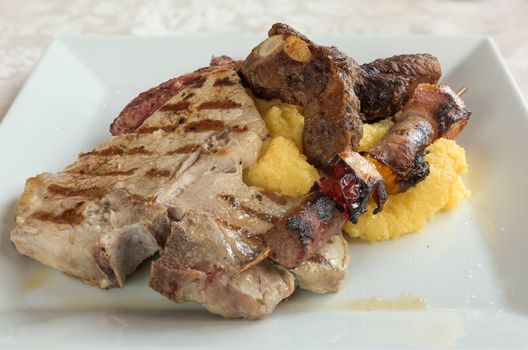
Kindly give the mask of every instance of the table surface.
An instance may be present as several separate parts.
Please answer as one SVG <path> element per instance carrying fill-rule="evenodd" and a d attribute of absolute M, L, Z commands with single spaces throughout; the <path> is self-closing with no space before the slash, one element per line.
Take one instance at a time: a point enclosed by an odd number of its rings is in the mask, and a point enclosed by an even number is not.
<path fill-rule="evenodd" d="M 79 0 L 0 0 L 0 121 L 54 36 L 113 35 L 170 35 L 259 34 L 264 36 L 271 23 L 278 21 L 286 22 L 307 35 L 358 34 L 398 35 L 409 34 L 482 34 L 491 36 L 496 42 L 524 96 L 528 100 L 528 20 L 528 0 L 468 0 L 464 1 L 426 0 L 419 1 L 407 0 L 342 1 L 334 0 L 297 0 L 293 1 L 271 0 L 224 0 L 220 1 L 160 0 L 102 1 Z"/>

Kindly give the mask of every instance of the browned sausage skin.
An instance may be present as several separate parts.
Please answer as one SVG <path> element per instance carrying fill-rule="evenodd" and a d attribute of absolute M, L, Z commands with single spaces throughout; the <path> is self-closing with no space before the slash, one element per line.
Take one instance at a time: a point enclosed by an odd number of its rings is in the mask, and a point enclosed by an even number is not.
<path fill-rule="evenodd" d="M 399 111 L 408 100 L 418 84 L 423 83 L 429 83 L 433 84 L 437 83 L 441 75 L 441 69 L 440 64 L 437 58 L 429 54 L 402 54 L 383 59 L 378 59 L 372 62 L 364 64 L 360 66 L 360 72 L 361 78 L 355 87 L 355 91 L 361 102 L 361 117 L 366 122 L 374 122 L 380 119 L 392 116 Z"/>
<path fill-rule="evenodd" d="M 424 159 L 425 148 L 441 137 L 453 139 L 457 137 L 467 123 L 471 113 L 462 100 L 450 87 L 445 84 L 434 85 L 430 84 L 419 84 L 404 107 L 394 118 L 395 124 L 372 151 L 367 156 L 376 166 L 385 179 L 388 192 L 393 193 L 401 192 L 423 180 L 429 173 L 429 166 Z"/>

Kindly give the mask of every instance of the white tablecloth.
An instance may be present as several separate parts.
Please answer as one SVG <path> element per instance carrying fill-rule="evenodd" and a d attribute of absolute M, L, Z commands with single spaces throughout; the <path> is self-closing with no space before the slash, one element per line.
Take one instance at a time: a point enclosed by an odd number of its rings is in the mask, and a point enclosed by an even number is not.
<path fill-rule="evenodd" d="M 387 34 L 392 35 L 413 33 L 426 34 L 489 34 L 497 43 L 524 95 L 528 98 L 528 0 L 479 0 L 453 1 L 417 0 L 377 1 L 297 0 L 224 0 L 220 1 L 160 0 L 104 1 L 80 0 L 0 0 L 0 120 L 4 116 L 16 95 L 54 36 L 69 35 L 103 35 L 116 34 L 149 35 L 223 34 L 254 33 L 264 36 L 271 23 L 282 20 L 307 34 Z"/>

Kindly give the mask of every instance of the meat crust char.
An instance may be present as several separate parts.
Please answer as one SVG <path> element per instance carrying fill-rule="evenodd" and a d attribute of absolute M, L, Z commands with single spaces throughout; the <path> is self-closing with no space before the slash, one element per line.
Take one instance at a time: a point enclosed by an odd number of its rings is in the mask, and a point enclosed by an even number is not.
<path fill-rule="evenodd" d="M 320 168 L 324 175 L 316 182 L 313 190 L 305 197 L 301 203 L 294 207 L 279 220 L 274 227 L 267 231 L 265 236 L 266 242 L 272 249 L 271 259 L 285 267 L 292 268 L 313 257 L 316 251 L 333 236 L 341 232 L 343 226 L 347 220 L 357 222 L 358 217 L 367 210 L 367 204 L 372 197 L 378 205 L 377 212 L 381 210 L 387 197 L 385 191 L 383 178 L 372 164 L 358 153 L 351 151 L 347 151 L 335 156 Z"/>
<path fill-rule="evenodd" d="M 370 123 L 393 115 L 399 111 L 407 101 L 418 84 L 423 83 L 436 84 L 441 75 L 441 68 L 437 58 L 429 54 L 408 54 L 394 56 L 384 59 L 378 59 L 372 62 L 360 66 L 360 81 L 356 84 L 354 89 L 361 102 L 361 116 L 364 121 Z"/>
<path fill-rule="evenodd" d="M 348 149 L 357 149 L 362 135 L 362 122 L 358 114 L 360 105 L 353 88 L 357 78 L 357 63 L 335 48 L 316 45 L 305 37 L 286 25 L 278 23 L 272 26 L 268 34 L 270 37 L 253 49 L 240 68 L 240 73 L 257 96 L 268 98 L 278 98 L 285 102 L 303 105 L 305 120 L 303 142 L 303 148 L 310 162 L 318 166 L 323 164 L 336 154 Z"/>
<path fill-rule="evenodd" d="M 342 230 L 342 227 L 346 221 L 346 215 L 343 210 L 339 208 L 335 201 L 329 196 L 320 192 L 314 191 L 307 195 L 302 202 L 287 213 L 266 233 L 265 238 L 267 244 L 272 248 L 271 259 L 283 266 L 289 268 L 294 268 L 304 261 L 309 259 L 314 255 L 318 248 L 324 244 L 328 239 Z"/>
<path fill-rule="evenodd" d="M 169 80 L 159 85 L 141 93 L 129 103 L 124 108 L 110 126 L 110 131 L 113 136 L 132 132 L 138 128 L 145 120 L 174 96 L 187 87 L 195 86 L 199 87 L 205 81 L 203 76 L 217 69 L 222 68 L 238 70 L 242 62 L 233 60 L 226 55 L 212 57 L 209 67 L 201 68 L 195 71 Z"/>
<path fill-rule="evenodd" d="M 401 192 L 423 180 L 429 173 L 429 164 L 424 160 L 425 148 L 439 138 L 444 137 L 451 139 L 456 138 L 468 122 L 471 112 L 461 99 L 450 87 L 445 84 L 434 85 L 430 84 L 419 84 L 408 101 L 400 112 L 394 118 L 395 124 L 372 151 L 367 154 L 373 161 L 384 176 L 390 193 Z"/>

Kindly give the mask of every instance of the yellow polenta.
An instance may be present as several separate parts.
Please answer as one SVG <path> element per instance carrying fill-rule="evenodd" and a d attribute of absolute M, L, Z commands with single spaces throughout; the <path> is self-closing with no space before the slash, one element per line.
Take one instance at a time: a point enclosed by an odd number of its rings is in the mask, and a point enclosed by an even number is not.
<path fill-rule="evenodd" d="M 256 99 L 256 106 L 263 117 L 270 133 L 271 143 L 265 143 L 261 156 L 257 162 L 244 173 L 244 181 L 250 185 L 262 187 L 291 197 L 301 197 L 309 191 L 313 184 L 319 177 L 317 170 L 306 161 L 306 157 L 301 153 L 302 147 L 302 135 L 304 124 L 304 119 L 301 107 L 281 102 L 277 100 L 268 101 Z"/>
<path fill-rule="evenodd" d="M 369 211 L 361 216 L 357 224 L 347 223 L 344 229 L 350 236 L 375 241 L 399 238 L 403 234 L 417 231 L 424 227 L 428 219 L 441 210 L 454 209 L 469 193 L 461 179 L 461 174 L 467 170 L 467 166 L 464 149 L 451 140 L 439 139 L 429 147 L 426 159 L 430 165 L 430 174 L 426 179 L 404 193 L 390 195 L 382 212 L 376 215 L 371 214 L 375 206 L 369 203 Z M 309 191 L 318 176 L 317 170 L 306 161 L 306 157 L 301 154 L 303 120 L 301 108 L 276 101 L 255 100 L 270 132 L 272 142 L 264 151 L 257 163 L 244 174 L 245 181 L 249 184 L 263 187 L 290 196 L 300 197 Z M 393 124 L 390 120 L 384 120 L 377 123 L 364 125 L 364 136 L 360 143 L 360 151 L 367 151 L 376 145 Z"/>
<path fill-rule="evenodd" d="M 352 237 L 359 237 L 371 241 L 384 240 L 398 238 L 403 234 L 417 231 L 424 227 L 426 223 L 434 214 L 443 209 L 451 209 L 459 205 L 462 200 L 470 194 L 463 184 L 459 175 L 467 170 L 467 166 L 464 149 L 451 140 L 439 139 L 427 148 L 429 152 L 425 157 L 430 165 L 430 173 L 425 180 L 405 192 L 394 195 L 390 195 L 381 213 L 373 216 L 372 211 L 375 206 L 370 203 L 368 212 L 362 215 L 356 225 L 348 222 L 343 229 Z"/>
<path fill-rule="evenodd" d="M 313 184 L 319 177 L 317 170 L 306 161 L 306 157 L 302 154 L 291 140 L 282 136 L 278 136 L 273 138 L 270 145 L 257 162 L 244 173 L 244 181 L 249 185 L 262 187 L 288 196 L 297 197 L 301 197 L 309 191 Z"/>

